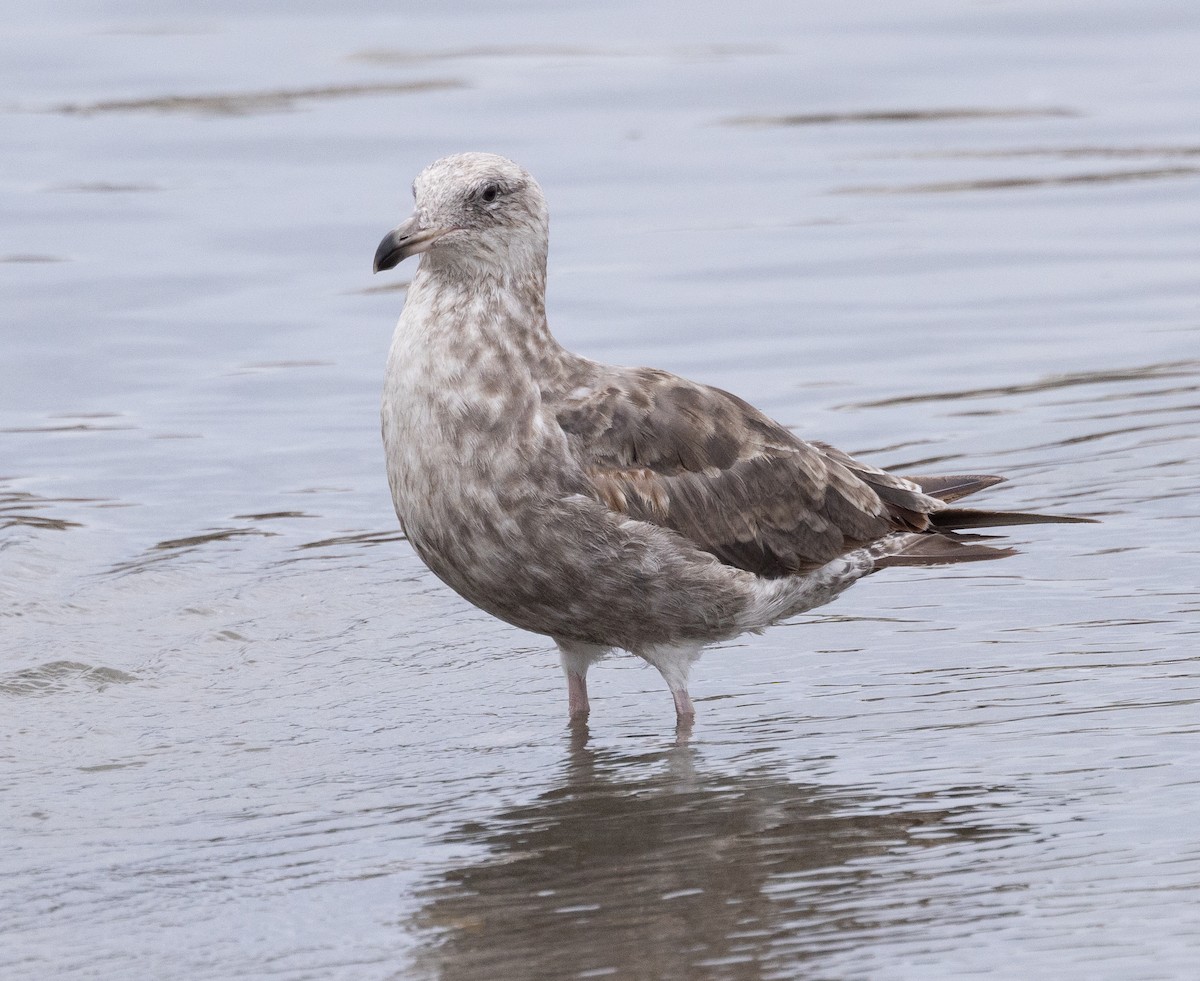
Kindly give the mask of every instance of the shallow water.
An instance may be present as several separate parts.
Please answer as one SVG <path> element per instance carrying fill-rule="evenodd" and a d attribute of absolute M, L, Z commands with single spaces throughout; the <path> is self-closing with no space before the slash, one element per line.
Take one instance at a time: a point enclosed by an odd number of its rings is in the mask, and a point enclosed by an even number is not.
<path fill-rule="evenodd" d="M 1200 545 L 1200 148 L 1194 124 L 1200 16 L 1185 3 L 1096 4 L 1057 11 L 1019 0 L 989 4 L 746 4 L 706 12 L 629 4 L 430 5 L 390 17 L 375 4 L 215 5 L 84 3 L 11 11 L 0 47 L 5 371 L 0 389 L 0 815 L 0 972 L 6 978 L 925 978 L 930 977 L 1191 978 L 1200 952 L 1197 587 Z M 600 359 L 661 365 L 741 393 L 798 430 L 899 470 L 1007 473 L 988 504 L 1096 515 L 1103 524 L 1014 529 L 1020 554 L 1001 563 L 873 575 L 826 609 L 707 654 L 694 679 L 699 721 L 683 740 L 657 674 L 626 659 L 594 669 L 591 732 L 569 732 L 557 659 L 545 640 L 490 621 L 435 582 L 401 540 L 386 492 L 376 421 L 383 358 L 410 270 L 370 277 L 377 239 L 407 212 L 410 177 L 435 156 L 470 147 L 511 154 L 538 175 L 552 203 L 551 320 L 565 344 Z"/>

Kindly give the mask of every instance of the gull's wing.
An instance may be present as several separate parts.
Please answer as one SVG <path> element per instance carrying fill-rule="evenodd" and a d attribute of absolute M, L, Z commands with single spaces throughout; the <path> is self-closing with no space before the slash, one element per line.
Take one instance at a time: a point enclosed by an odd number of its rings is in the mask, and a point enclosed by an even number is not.
<path fill-rule="evenodd" d="M 584 383 L 550 401 L 574 456 L 587 477 L 595 497 L 616 512 L 672 529 L 728 564 L 772 578 L 809 570 L 860 544 L 870 542 L 894 530 L 926 530 L 930 513 L 945 508 L 941 501 L 924 493 L 918 483 L 871 468 L 828 446 L 802 441 L 735 395 L 652 369 L 596 369 Z"/>

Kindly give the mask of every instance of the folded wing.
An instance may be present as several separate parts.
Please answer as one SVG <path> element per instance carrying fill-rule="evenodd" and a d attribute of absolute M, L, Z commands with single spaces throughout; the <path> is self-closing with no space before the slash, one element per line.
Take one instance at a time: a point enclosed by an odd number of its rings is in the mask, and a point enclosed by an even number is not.
<path fill-rule="evenodd" d="M 1000 478 L 983 477 L 941 478 L 928 495 L 917 482 L 875 469 L 823 444 L 804 442 L 735 395 L 651 369 L 608 369 L 605 374 L 575 387 L 555 405 L 557 419 L 597 499 L 615 511 L 672 529 L 728 564 L 772 578 L 808 571 L 849 550 L 897 530 L 926 531 L 931 514 L 946 509 L 938 494 L 968 493 Z"/>

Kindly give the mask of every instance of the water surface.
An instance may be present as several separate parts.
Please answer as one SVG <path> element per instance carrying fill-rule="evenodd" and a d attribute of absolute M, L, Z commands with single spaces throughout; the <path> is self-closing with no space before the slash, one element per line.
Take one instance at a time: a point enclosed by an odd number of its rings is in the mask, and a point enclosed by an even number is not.
<path fill-rule="evenodd" d="M 1200 149 L 1195 126 L 1200 15 L 1170 1 L 1051 10 L 1032 3 L 748 4 L 708 11 L 624 4 L 431 5 L 392 15 L 373 4 L 105 5 L 80 1 L 10 12 L 2 49 L 4 375 L 0 390 L 0 808 L 3 824 L 0 972 L 6 977 L 355 978 L 1189 978 L 1200 955 L 1197 589 L 1200 519 Z M 873 575 L 828 608 L 706 655 L 694 680 L 699 722 L 682 740 L 657 674 L 627 659 L 595 668 L 591 730 L 570 732 L 552 647 L 474 611 L 427 574 L 399 535 L 383 476 L 377 410 L 383 359 L 410 268 L 372 279 L 375 243 L 407 210 L 410 178 L 435 157 L 466 148 L 511 154 L 538 175 L 552 204 L 550 320 L 566 345 L 607 361 L 660 365 L 740 393 L 796 429 L 898 470 L 1006 473 L 988 504 L 1096 515 L 1103 524 L 1014 529 L 1019 555 L 998 563 Z"/>

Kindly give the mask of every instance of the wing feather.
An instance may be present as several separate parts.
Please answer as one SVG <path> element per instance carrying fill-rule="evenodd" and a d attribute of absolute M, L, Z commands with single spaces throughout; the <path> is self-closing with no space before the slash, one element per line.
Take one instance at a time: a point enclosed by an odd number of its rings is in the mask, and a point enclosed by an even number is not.
<path fill-rule="evenodd" d="M 555 404 L 556 416 L 596 498 L 615 511 L 674 530 L 728 564 L 773 578 L 811 570 L 853 547 L 871 541 L 899 527 L 926 527 L 925 513 L 943 505 L 922 494 L 919 485 L 870 468 L 827 446 L 804 442 L 735 395 L 651 369 L 609 369 L 600 377 L 573 380 L 570 392 Z"/>

